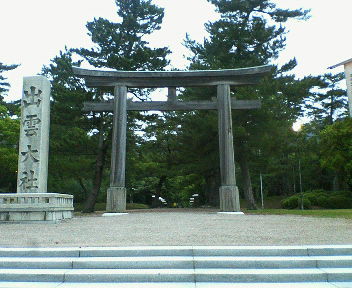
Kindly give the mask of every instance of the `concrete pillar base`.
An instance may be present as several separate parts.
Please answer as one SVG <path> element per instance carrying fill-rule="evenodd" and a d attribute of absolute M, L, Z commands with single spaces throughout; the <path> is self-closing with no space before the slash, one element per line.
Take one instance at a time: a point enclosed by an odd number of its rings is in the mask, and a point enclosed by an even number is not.
<path fill-rule="evenodd" d="M 233 185 L 234 186 L 221 186 L 219 189 L 220 207 L 220 211 L 225 212 L 240 212 L 240 207 L 239 194 L 238 187 Z"/>
<path fill-rule="evenodd" d="M 125 212 L 126 210 L 126 188 L 124 187 L 109 187 L 107 191 L 107 198 L 106 211 L 109 212 Z"/>

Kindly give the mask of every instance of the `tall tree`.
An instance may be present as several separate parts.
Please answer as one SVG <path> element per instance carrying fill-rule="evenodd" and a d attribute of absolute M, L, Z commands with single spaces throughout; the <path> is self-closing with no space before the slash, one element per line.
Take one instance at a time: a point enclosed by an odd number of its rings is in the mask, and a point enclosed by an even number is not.
<path fill-rule="evenodd" d="M 16 179 L 17 173 L 18 151 L 18 144 L 20 125 L 19 119 L 14 119 L 11 116 L 9 111 L 6 106 L 5 106 L 0 103 L 0 191 L 5 192 L 16 192 Z"/>
<path fill-rule="evenodd" d="M 99 18 L 87 23 L 88 34 L 96 45 L 96 47 L 89 49 L 82 48 L 73 50 L 85 58 L 89 63 L 95 67 L 105 67 L 114 69 L 135 71 L 136 70 L 163 70 L 165 66 L 169 63 L 166 57 L 170 52 L 166 47 L 160 48 L 152 48 L 148 46 L 148 42 L 144 40 L 145 36 L 152 34 L 155 30 L 159 30 L 164 16 L 163 9 L 153 4 L 151 0 L 132 0 L 120 1 L 116 0 L 117 14 L 120 17 L 121 21 L 117 23 L 113 23 L 106 19 Z"/>
<path fill-rule="evenodd" d="M 18 67 L 20 65 L 6 65 L 1 62 L 0 63 L 0 102 L 2 102 L 5 94 L 8 90 L 10 86 L 10 85 L 8 82 L 6 77 L 2 75 L 4 72 L 13 70 L 14 69 Z"/>
<path fill-rule="evenodd" d="M 324 126 L 333 124 L 336 119 L 343 118 L 347 113 L 348 107 L 346 90 L 340 88 L 339 85 L 341 81 L 345 79 L 344 73 L 335 74 L 328 73 L 321 76 L 321 82 L 319 91 L 315 93 L 310 97 L 306 101 L 305 108 L 308 110 L 307 115 L 313 117 L 313 121 L 318 121 L 324 128 Z"/>
<path fill-rule="evenodd" d="M 340 189 L 352 190 L 352 119 L 348 118 L 336 122 L 332 125 L 327 126 L 321 133 L 320 136 L 321 138 L 320 147 L 322 151 L 321 158 L 321 162 L 322 166 L 330 169 L 336 172 L 338 185 L 339 190 Z"/>
<path fill-rule="evenodd" d="M 284 24 L 290 19 L 306 20 L 309 11 L 300 9 L 292 10 L 278 8 L 272 1 L 266 0 L 208 0 L 215 5 L 217 11 L 222 16 L 219 20 L 205 25 L 206 30 L 209 34 L 209 38 L 205 39 L 203 43 L 198 43 L 188 38 L 186 40 L 186 45 L 192 53 L 190 69 L 226 69 L 262 65 L 269 63 L 278 56 L 280 51 L 284 50 L 286 40 L 285 36 L 287 32 Z M 241 171 L 244 194 L 250 208 L 256 208 L 253 193 L 250 169 L 250 161 L 256 158 L 257 151 L 263 147 L 261 139 L 268 138 L 267 134 L 276 133 L 275 128 L 280 127 L 288 130 L 300 112 L 300 105 L 312 86 L 308 78 L 297 81 L 293 75 L 288 75 L 289 71 L 295 67 L 296 61 L 292 60 L 281 68 L 275 68 L 272 75 L 263 80 L 261 84 L 255 87 L 249 87 L 237 88 L 234 95 L 239 99 L 261 99 L 264 107 L 258 111 L 237 111 L 233 112 L 234 130 L 235 156 Z"/>
<path fill-rule="evenodd" d="M 117 11 L 120 21 L 115 23 L 103 18 L 94 19 L 92 22 L 88 22 L 86 26 L 94 44 L 94 48 L 89 49 L 83 48 L 72 50 L 96 67 L 104 67 L 119 70 L 163 70 L 169 62 L 166 58 L 170 51 L 166 47 L 156 48 L 151 48 L 144 37 L 160 29 L 164 14 L 163 9 L 153 4 L 151 0 L 132 0 L 120 1 L 116 0 Z M 111 122 L 110 118 L 100 114 L 100 125 L 96 126 L 99 141 L 98 156 L 99 154 L 99 170 L 97 167 L 97 183 L 101 182 L 102 174 L 107 152 L 106 148 L 109 142 L 111 129 L 106 128 L 106 124 Z M 89 195 L 86 201 L 84 211 L 88 212 L 93 211 L 96 200 L 100 187 L 98 184 L 95 189 Z M 148 95 L 149 91 L 145 91 L 135 89 L 131 91 L 137 97 L 144 100 Z M 128 120 L 130 126 L 136 124 L 136 119 L 140 118 L 138 113 L 133 114 L 133 118 L 130 112 Z M 97 91 L 98 95 L 103 95 L 104 92 L 113 92 L 111 91 Z M 127 141 L 132 141 L 136 138 L 129 135 Z M 128 143 L 129 150 L 136 144 L 134 143 Z M 101 100 L 104 96 L 96 97 Z M 128 132 L 133 133 L 129 127 Z M 128 162 L 127 167 L 132 166 Z M 133 161 L 133 157 L 129 160 Z"/>
<path fill-rule="evenodd" d="M 320 148 L 320 144 L 322 132 L 335 122 L 341 120 L 348 115 L 348 103 L 346 90 L 340 88 L 341 81 L 345 79 L 343 73 L 334 74 L 328 73 L 321 76 L 319 80 L 321 82 L 315 92 L 305 100 L 304 109 L 305 107 L 305 114 L 311 119 L 311 123 L 308 125 L 311 131 L 309 132 L 316 140 L 316 148 L 310 151 L 311 155 L 317 155 L 314 157 L 320 159 L 324 157 Z M 332 169 L 328 168 L 328 165 L 317 165 L 316 170 L 320 170 L 323 172 L 319 175 L 315 175 L 314 179 L 321 179 L 321 187 L 334 190 L 339 190 L 339 183 L 341 183 L 341 177 L 337 169 Z M 314 167 L 310 164 L 311 170 Z M 314 161 L 318 164 L 319 164 L 319 161 Z M 329 185 L 324 182 L 328 181 Z"/>
<path fill-rule="evenodd" d="M 3 74 L 16 68 L 20 65 L 7 65 L 0 62 L 0 172 L 0 191 L 9 192 L 15 192 L 16 188 L 17 164 L 18 142 L 19 132 L 19 106 L 11 103 L 7 103 L 4 101 L 4 97 L 8 92 L 10 85 Z"/>
<path fill-rule="evenodd" d="M 88 101 L 92 99 L 93 93 L 85 88 L 81 81 L 73 75 L 72 66 L 79 66 L 81 62 L 74 62 L 72 58 L 72 52 L 67 49 L 60 51 L 59 55 L 53 58 L 50 64 L 42 68 L 42 73 L 51 80 L 51 84 L 52 88 L 51 93 L 52 98 L 51 105 L 50 154 L 48 184 L 50 191 L 54 191 L 62 193 L 68 189 L 75 195 L 75 201 L 82 201 L 83 195 L 88 194 L 87 182 L 94 182 L 94 177 L 91 172 L 94 168 L 94 145 L 97 141 L 94 133 L 89 133 L 95 125 L 94 118 L 91 119 L 84 116 L 81 110 L 83 101 Z M 75 189 L 72 187 L 80 187 L 80 189 Z"/>

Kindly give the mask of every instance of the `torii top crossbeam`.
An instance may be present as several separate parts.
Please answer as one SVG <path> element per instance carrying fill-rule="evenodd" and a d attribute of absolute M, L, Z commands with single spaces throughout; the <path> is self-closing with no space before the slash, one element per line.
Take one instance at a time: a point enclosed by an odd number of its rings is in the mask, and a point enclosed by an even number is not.
<path fill-rule="evenodd" d="M 88 87 L 113 87 L 117 85 L 126 86 L 130 88 L 175 87 L 209 86 L 214 86 L 222 84 L 235 85 L 246 85 L 255 84 L 266 74 L 272 69 L 272 65 L 270 65 L 236 69 L 216 70 L 175 71 L 110 71 L 92 70 L 73 67 L 74 74 L 78 77 L 84 78 L 85 82 Z"/>

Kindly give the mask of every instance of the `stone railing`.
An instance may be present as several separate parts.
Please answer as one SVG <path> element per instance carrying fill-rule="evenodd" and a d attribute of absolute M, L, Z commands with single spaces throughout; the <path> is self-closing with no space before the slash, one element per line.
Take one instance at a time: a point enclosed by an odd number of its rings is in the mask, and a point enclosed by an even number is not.
<path fill-rule="evenodd" d="M 10 206 L 13 208 L 33 208 L 31 209 L 40 208 L 53 208 L 60 209 L 65 208 L 69 210 L 73 210 L 73 195 L 50 193 L 25 193 L 9 194 L 3 193 L 5 194 L 0 194 L 0 210 L 5 209 Z"/>

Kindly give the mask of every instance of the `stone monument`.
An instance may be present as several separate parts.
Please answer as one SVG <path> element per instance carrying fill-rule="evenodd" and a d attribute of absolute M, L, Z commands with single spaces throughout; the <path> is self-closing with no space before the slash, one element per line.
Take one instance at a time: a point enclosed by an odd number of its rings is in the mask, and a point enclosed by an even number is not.
<path fill-rule="evenodd" d="M 24 77 L 23 94 L 21 104 L 21 119 L 19 148 L 18 169 L 17 190 L 17 194 L 0 194 L 0 221 L 12 222 L 21 221 L 51 221 L 55 222 L 67 218 L 72 218 L 73 204 L 73 196 L 71 195 L 52 193 L 47 193 L 48 158 L 49 144 L 50 108 L 50 83 L 44 76 Z"/>

